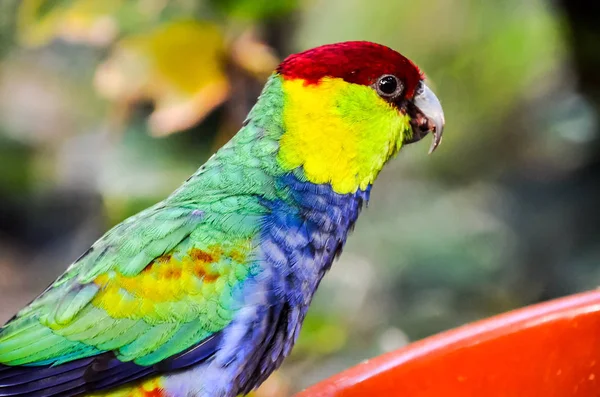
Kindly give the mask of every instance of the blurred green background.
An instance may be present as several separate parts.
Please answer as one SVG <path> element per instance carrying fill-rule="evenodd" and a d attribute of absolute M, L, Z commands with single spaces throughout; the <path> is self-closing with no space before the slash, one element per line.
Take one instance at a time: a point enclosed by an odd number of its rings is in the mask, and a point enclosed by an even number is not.
<path fill-rule="evenodd" d="M 0 5 L 0 323 L 33 298 L 108 228 L 167 195 L 236 132 L 273 67 L 288 54 L 326 43 L 349 40 L 371 40 L 394 47 L 420 65 L 443 104 L 447 121 L 444 145 L 432 156 L 426 156 L 428 143 L 407 147 L 383 172 L 373 190 L 370 206 L 362 215 L 342 257 L 322 283 L 293 355 L 257 394 L 261 396 L 284 396 L 363 360 L 440 331 L 521 306 L 596 287 L 600 282 L 600 146 L 598 117 L 600 106 L 600 10 L 584 1 L 508 0 L 501 2 L 466 0 L 399 1 L 391 0 L 1 0 Z"/>

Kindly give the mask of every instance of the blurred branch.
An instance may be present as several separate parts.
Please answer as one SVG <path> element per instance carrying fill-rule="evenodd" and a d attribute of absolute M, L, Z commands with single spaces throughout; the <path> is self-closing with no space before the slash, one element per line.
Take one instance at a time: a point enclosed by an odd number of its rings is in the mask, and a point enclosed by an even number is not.
<path fill-rule="evenodd" d="M 583 0 L 561 0 L 560 3 L 566 14 L 570 36 L 570 40 L 576 68 L 581 90 L 588 95 L 596 104 L 600 108 L 600 60 L 599 52 L 600 34 L 600 3 Z"/>

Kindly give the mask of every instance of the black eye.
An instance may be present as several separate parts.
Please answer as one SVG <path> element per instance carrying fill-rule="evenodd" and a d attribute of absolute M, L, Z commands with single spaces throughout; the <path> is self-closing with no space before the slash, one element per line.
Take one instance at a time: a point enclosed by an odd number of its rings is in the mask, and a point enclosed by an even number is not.
<path fill-rule="evenodd" d="M 403 85 L 401 81 L 395 76 L 391 75 L 382 75 L 378 80 L 376 84 L 376 89 L 380 96 L 387 98 L 394 98 L 401 94 L 403 90 Z"/>

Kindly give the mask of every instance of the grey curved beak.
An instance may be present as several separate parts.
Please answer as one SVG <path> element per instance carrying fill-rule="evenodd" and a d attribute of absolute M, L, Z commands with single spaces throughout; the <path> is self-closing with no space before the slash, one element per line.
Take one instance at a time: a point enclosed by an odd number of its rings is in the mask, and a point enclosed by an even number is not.
<path fill-rule="evenodd" d="M 427 120 L 427 127 L 434 137 L 428 153 L 430 154 L 438 147 L 442 140 L 442 136 L 445 123 L 444 113 L 441 104 L 439 100 L 433 92 L 427 85 L 423 84 L 422 89 L 413 99 L 413 103 Z"/>

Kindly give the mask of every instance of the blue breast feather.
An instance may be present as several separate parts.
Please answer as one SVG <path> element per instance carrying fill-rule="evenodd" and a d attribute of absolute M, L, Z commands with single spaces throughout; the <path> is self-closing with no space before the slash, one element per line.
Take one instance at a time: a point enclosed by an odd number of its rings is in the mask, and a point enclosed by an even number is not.
<path fill-rule="evenodd" d="M 331 265 L 335 257 L 340 254 L 349 233 L 357 219 L 363 204 L 367 204 L 370 193 L 370 186 L 364 191 L 360 190 L 352 194 L 337 194 L 329 184 L 318 185 L 305 181 L 291 173 L 279 178 L 277 188 L 287 190 L 290 198 L 274 201 L 269 201 L 262 203 L 271 208 L 271 214 L 265 223 L 261 243 L 265 265 L 272 267 L 272 293 L 270 298 L 272 305 L 270 312 L 272 326 L 267 330 L 259 357 L 254 354 L 256 365 L 253 372 L 243 374 L 239 383 L 240 391 L 249 392 L 256 384 L 260 384 L 272 371 L 276 369 L 290 352 L 298 336 L 303 321 L 313 296 L 322 278 Z"/>

